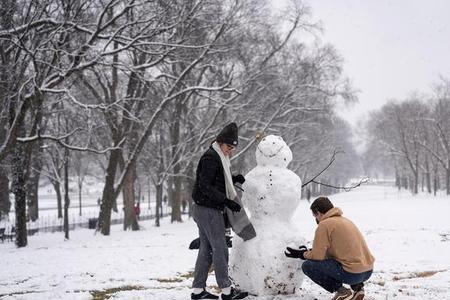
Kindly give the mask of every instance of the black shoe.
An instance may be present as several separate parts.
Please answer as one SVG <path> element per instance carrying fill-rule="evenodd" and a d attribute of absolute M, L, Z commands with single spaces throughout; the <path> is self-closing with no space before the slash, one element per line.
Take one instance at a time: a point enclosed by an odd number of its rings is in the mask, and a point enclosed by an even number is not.
<path fill-rule="evenodd" d="M 360 282 L 362 283 L 354 284 L 356 285 L 351 285 L 351 289 L 356 292 L 364 288 L 364 283 Z"/>
<path fill-rule="evenodd" d="M 247 297 L 248 296 L 248 292 L 244 292 L 236 289 L 232 287 L 231 286 L 231 290 L 230 294 L 226 295 L 222 293 L 221 295 L 221 299 L 224 300 L 239 299 L 243 299 Z"/>
<path fill-rule="evenodd" d="M 353 297 L 349 300 L 363 300 L 365 296 L 364 288 L 359 289 L 361 290 L 356 291 L 353 295 Z"/>
<path fill-rule="evenodd" d="M 217 296 L 208 292 L 205 290 L 204 289 L 201 293 L 197 294 L 191 293 L 191 298 L 192 300 L 201 299 L 219 299 L 219 296 Z"/>

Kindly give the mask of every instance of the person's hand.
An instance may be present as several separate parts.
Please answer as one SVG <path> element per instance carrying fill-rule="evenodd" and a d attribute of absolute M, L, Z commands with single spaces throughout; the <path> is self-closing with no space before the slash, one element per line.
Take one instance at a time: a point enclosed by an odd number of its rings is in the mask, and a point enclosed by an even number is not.
<path fill-rule="evenodd" d="M 294 258 L 299 258 L 303 260 L 305 260 L 304 253 L 308 250 L 306 246 L 303 245 L 299 247 L 299 250 L 293 249 L 294 248 L 287 247 L 285 252 L 284 252 L 287 257 Z"/>
<path fill-rule="evenodd" d="M 245 177 L 241 174 L 237 174 L 239 175 L 234 176 L 234 181 L 238 183 L 243 184 L 245 181 Z"/>
<path fill-rule="evenodd" d="M 231 211 L 235 212 L 239 212 L 241 210 L 241 206 L 236 202 L 227 198 L 225 201 L 225 206 L 231 210 Z"/>

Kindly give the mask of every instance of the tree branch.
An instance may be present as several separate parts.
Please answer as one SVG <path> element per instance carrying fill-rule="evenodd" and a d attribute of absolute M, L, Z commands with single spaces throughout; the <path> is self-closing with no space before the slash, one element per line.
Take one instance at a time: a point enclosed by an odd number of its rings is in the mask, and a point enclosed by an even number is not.
<path fill-rule="evenodd" d="M 328 187 L 340 190 L 344 190 L 348 192 L 349 191 L 355 188 L 360 186 L 361 184 L 366 183 L 368 182 L 370 178 L 366 177 L 362 179 L 356 184 L 352 186 L 336 186 L 321 182 L 314 180 L 318 177 L 324 172 L 332 165 L 336 158 L 336 155 L 343 152 L 335 149 L 329 162 L 326 167 L 311 179 L 302 185 L 302 189 L 306 186 L 311 183 L 314 183 L 322 185 Z"/>
<path fill-rule="evenodd" d="M 318 177 L 332 165 L 336 158 L 336 156 L 337 154 L 342 152 L 343 151 L 338 151 L 335 149 L 331 158 L 330 161 L 326 167 L 311 179 L 305 183 L 303 185 L 302 183 L 302 188 L 309 184 L 309 183 L 314 182 L 316 181 L 314 180 Z"/>
<path fill-rule="evenodd" d="M 320 182 L 314 180 L 310 181 L 321 185 L 328 187 L 340 190 L 344 190 L 347 192 L 357 187 L 361 186 L 361 184 L 369 182 L 370 178 L 368 177 L 364 177 L 366 178 L 362 178 L 357 184 L 350 186 L 336 186 Z M 303 185 L 302 186 L 303 188 Z"/>

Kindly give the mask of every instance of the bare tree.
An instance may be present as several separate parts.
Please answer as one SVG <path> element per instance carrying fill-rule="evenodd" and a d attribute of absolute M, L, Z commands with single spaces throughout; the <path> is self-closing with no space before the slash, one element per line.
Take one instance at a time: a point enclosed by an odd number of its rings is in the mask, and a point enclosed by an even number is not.
<path fill-rule="evenodd" d="M 435 99 L 432 111 L 432 116 L 430 120 L 431 126 L 434 133 L 434 139 L 436 143 L 429 142 L 425 144 L 425 147 L 442 167 L 445 173 L 445 186 L 447 195 L 450 195 L 450 81 L 443 79 L 441 83 L 436 86 L 435 91 Z M 436 166 L 435 169 L 435 178 L 437 174 Z"/>
<path fill-rule="evenodd" d="M 428 100 L 430 96 L 420 95 L 416 94 L 402 102 L 398 103 L 391 102 L 387 104 L 371 116 L 369 123 L 369 133 L 373 141 L 369 149 L 379 149 L 378 156 L 383 155 L 394 162 L 396 182 L 398 187 L 410 188 L 414 194 L 418 193 L 420 181 L 424 190 L 425 185 L 429 194 L 434 188 L 435 194 L 439 184 L 439 164 L 446 173 L 448 166 L 446 147 L 447 133 L 446 128 L 448 111 L 445 98 L 438 97 L 426 103 L 420 99 Z M 433 174 L 433 189 L 432 185 L 431 174 Z"/>

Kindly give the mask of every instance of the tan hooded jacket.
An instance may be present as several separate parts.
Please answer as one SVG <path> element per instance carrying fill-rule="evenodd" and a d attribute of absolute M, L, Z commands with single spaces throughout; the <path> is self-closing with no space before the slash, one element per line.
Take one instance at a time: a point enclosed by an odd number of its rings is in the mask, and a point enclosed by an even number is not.
<path fill-rule="evenodd" d="M 304 254 L 305 258 L 311 260 L 317 260 L 334 259 L 341 263 L 343 267 L 347 272 L 356 273 L 361 273 L 367 271 L 372 270 L 375 259 L 370 252 L 364 238 L 358 228 L 349 220 L 342 216 L 343 212 L 340 208 L 334 207 L 327 212 L 319 223 L 315 233 L 312 249 Z"/>

